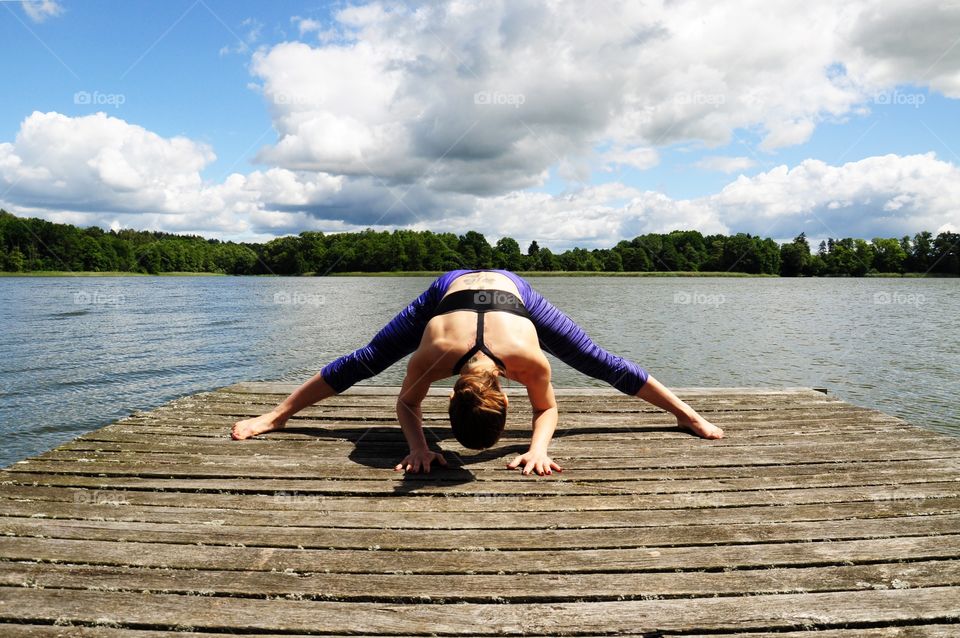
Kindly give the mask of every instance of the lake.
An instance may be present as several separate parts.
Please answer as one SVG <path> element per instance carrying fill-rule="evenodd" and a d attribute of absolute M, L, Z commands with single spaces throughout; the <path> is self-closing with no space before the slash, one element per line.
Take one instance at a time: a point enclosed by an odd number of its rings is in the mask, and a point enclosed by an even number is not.
<path fill-rule="evenodd" d="M 137 410 L 150 409 L 176 397 L 248 380 L 305 381 L 333 358 L 365 344 L 374 333 L 433 280 L 426 277 L 239 278 L 228 277 L 59 277 L 51 278 L 0 278 L 0 434 L 3 438 L 0 466 L 31 456 Z M 960 380 L 960 281 L 953 279 L 861 279 L 530 277 L 532 285 L 581 324 L 594 339 L 609 350 L 637 361 L 668 386 L 820 386 L 846 401 L 882 410 L 926 428 L 960 436 L 957 403 Z M 554 360 L 554 386 L 604 386 Z M 403 361 L 367 383 L 400 384 L 404 370 Z"/>

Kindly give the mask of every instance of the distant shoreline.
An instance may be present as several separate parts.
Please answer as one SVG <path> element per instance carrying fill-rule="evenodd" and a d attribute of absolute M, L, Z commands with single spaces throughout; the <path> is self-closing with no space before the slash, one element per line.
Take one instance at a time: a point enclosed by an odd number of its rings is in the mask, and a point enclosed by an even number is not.
<path fill-rule="evenodd" d="M 0 277 L 123 277 L 127 276 L 134 277 L 162 277 L 166 276 L 181 277 L 209 276 L 224 277 L 229 276 L 222 273 L 194 272 L 170 272 L 154 274 L 118 271 L 107 271 L 103 272 L 95 271 L 44 271 L 22 272 L 6 272 L 0 271 Z"/>
<path fill-rule="evenodd" d="M 774 274 L 754 274 L 738 272 L 714 272 L 680 271 L 672 272 L 654 271 L 610 272 L 600 271 L 517 271 L 521 276 L 528 277 L 725 277 L 748 278 L 793 278 Z M 75 272 L 65 271 L 37 271 L 33 272 L 0 272 L 0 277 L 201 277 L 294 277 L 301 278 L 318 276 L 314 273 L 304 273 L 300 275 L 229 275 L 222 273 L 196 272 L 168 272 L 154 274 L 116 271 L 110 272 L 82 271 Z M 385 272 L 339 272 L 323 276 L 328 277 L 410 277 L 439 276 L 443 271 L 407 271 L 397 272 L 387 271 Z M 936 273 L 874 273 L 860 276 L 819 276 L 795 278 L 822 278 L 826 279 L 849 278 L 955 278 L 955 275 Z"/>

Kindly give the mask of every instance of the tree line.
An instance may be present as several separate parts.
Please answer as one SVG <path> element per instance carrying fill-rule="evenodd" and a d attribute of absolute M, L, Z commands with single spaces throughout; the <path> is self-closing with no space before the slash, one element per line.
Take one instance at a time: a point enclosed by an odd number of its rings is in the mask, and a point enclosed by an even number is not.
<path fill-rule="evenodd" d="M 501 268 L 515 271 L 672 272 L 676 271 L 729 272 L 791 276 L 859 276 L 877 273 L 926 273 L 960 275 L 960 233 L 942 232 L 935 237 L 927 230 L 900 238 L 845 238 L 824 240 L 813 253 L 804 234 L 785 244 L 745 233 L 704 235 L 692 230 L 645 234 L 601 249 L 572 248 L 558 254 L 532 240 L 524 253 L 516 240 L 504 236 L 492 246 L 480 232 L 468 231 L 463 234 L 402 230 L 327 234 L 309 231 L 260 243 L 239 243 L 186 235 L 127 229 L 106 231 L 98 227 L 81 228 L 34 218 L 21 218 L 0 209 L 0 272 L 76 271 L 149 273 L 180 272 L 293 275 L 356 272 L 442 271 L 460 268 Z"/>

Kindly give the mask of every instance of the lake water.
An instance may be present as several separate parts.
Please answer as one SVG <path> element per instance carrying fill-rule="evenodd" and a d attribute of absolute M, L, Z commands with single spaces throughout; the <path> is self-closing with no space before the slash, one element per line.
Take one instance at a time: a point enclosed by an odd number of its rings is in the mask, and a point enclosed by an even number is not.
<path fill-rule="evenodd" d="M 433 280 L 426 277 L 237 278 L 225 277 L 150 278 L 146 277 L 64 278 L 0 278 L 0 467 L 45 450 L 138 409 L 150 409 L 173 398 L 246 380 L 304 381 L 338 355 L 365 344 L 374 333 Z M 844 400 L 885 411 L 921 426 L 960 436 L 957 397 L 960 392 L 960 279 L 842 279 L 558 277 L 529 279 L 536 288 L 574 318 L 605 348 L 637 361 L 668 386 L 822 386 Z M 554 386 L 604 386 L 554 360 Z M 400 384 L 405 366 L 402 362 L 366 383 Z"/>

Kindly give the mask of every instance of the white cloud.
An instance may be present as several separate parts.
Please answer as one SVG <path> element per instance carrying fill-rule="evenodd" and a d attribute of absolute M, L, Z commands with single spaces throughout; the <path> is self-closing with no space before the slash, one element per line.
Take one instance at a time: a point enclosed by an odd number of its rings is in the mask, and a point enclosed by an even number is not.
<path fill-rule="evenodd" d="M 261 83 L 280 140 L 259 152 L 258 160 L 292 170 L 317 170 L 352 178 L 372 175 L 392 185 L 418 183 L 432 191 L 494 196 L 539 185 L 552 167 L 572 183 L 588 181 L 592 156 L 604 171 L 623 164 L 643 169 L 656 165 L 658 147 L 689 140 L 712 146 L 728 143 L 737 128 L 759 131 L 764 152 L 806 142 L 820 121 L 860 111 L 877 91 L 908 81 L 950 89 L 951 34 L 960 28 L 959 13 L 930 0 L 909 4 L 910 20 L 919 26 L 938 23 L 925 44 L 904 48 L 897 22 L 907 3 L 889 9 L 874 0 L 840 4 L 826 0 L 806 2 L 756 0 L 742 3 L 602 3 L 584 20 L 579 2 L 523 3 L 490 0 L 468 4 L 449 2 L 410 7 L 402 3 L 376 2 L 341 9 L 319 43 L 285 42 L 253 55 L 252 72 Z M 302 34 L 322 31 L 321 22 L 295 17 Z M 950 53 L 934 65 L 928 54 L 936 49 Z M 924 74 L 923 59 L 935 72 Z M 613 149 L 596 156 L 595 148 Z"/>
<path fill-rule="evenodd" d="M 617 183 L 592 186 L 570 194 L 518 193 L 479 200 L 474 213 L 465 219 L 440 220 L 448 228 L 488 228 L 493 236 L 509 235 L 525 241 L 536 239 L 543 245 L 561 246 L 611 246 L 619 240 L 650 232 L 667 232 L 678 229 L 697 229 L 705 234 L 743 232 L 774 237 L 792 237 L 804 231 L 811 237 L 899 237 L 927 229 L 935 233 L 960 227 L 960 168 L 931 154 L 909 156 L 883 155 L 832 167 L 818 160 L 806 160 L 792 168 L 781 166 L 751 177 L 740 176 L 714 195 L 690 199 L 673 199 L 661 193 L 634 189 Z"/>
<path fill-rule="evenodd" d="M 707 156 L 693 164 L 695 167 L 710 171 L 715 171 L 725 173 L 732 173 L 746 170 L 756 165 L 755 161 L 749 157 L 713 156 Z"/>
<path fill-rule="evenodd" d="M 0 144 L 0 187 L 12 210 L 48 211 L 50 219 L 84 220 L 86 224 L 110 225 L 118 214 L 136 220 L 135 227 L 148 223 L 155 228 L 241 234 L 252 229 L 251 214 L 269 215 L 287 208 L 311 206 L 341 189 L 343 178 L 317 173 L 302 174 L 278 168 L 243 175 L 233 174 L 220 184 L 205 183 L 199 174 L 215 157 L 210 147 L 183 137 L 164 138 L 148 130 L 102 113 L 74 118 L 57 113 L 34 113 L 24 120 L 13 143 Z"/>
<path fill-rule="evenodd" d="M 741 176 L 705 201 L 731 228 L 749 228 L 764 235 L 783 236 L 794 235 L 805 229 L 807 234 L 862 237 L 911 235 L 920 230 L 935 230 L 960 223 L 960 167 L 938 159 L 933 152 L 921 155 L 899 156 L 894 154 L 872 157 L 838 166 L 831 166 L 819 160 L 809 159 L 792 168 L 781 166 L 751 177 Z"/>
<path fill-rule="evenodd" d="M 300 37 L 312 32 L 320 33 L 323 29 L 323 23 L 317 20 L 297 16 L 291 17 L 291 22 L 297 26 Z"/>
<path fill-rule="evenodd" d="M 863 3 L 856 20 L 849 27 L 849 46 L 845 51 L 844 61 L 848 72 L 874 91 L 880 91 L 899 84 L 912 84 L 925 85 L 949 97 L 960 98 L 960 43 L 960 3 L 931 0 L 872 0 Z"/>
<path fill-rule="evenodd" d="M 147 130 L 103 113 L 73 118 L 55 112 L 47 113 L 34 112 L 23 121 L 14 143 L 0 146 L 0 174 L 10 190 L 9 194 L 53 206 L 120 209 L 134 211 L 146 209 L 172 213 L 198 202 L 185 202 L 178 196 L 184 193 L 199 193 L 202 186 L 199 171 L 216 157 L 209 147 L 182 137 L 163 138 Z"/>
<path fill-rule="evenodd" d="M 23 0 L 21 4 L 27 16 L 33 21 L 38 23 L 46 20 L 46 18 L 60 16 L 63 12 L 63 7 L 55 0 Z"/>
<path fill-rule="evenodd" d="M 612 149 L 601 156 L 607 163 L 607 170 L 612 170 L 618 166 L 630 166 L 639 170 L 645 170 L 653 167 L 659 164 L 660 160 L 659 155 L 656 149 L 648 147 L 637 147 L 629 149 L 617 148 Z"/>

